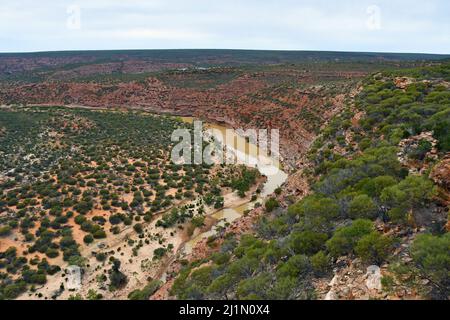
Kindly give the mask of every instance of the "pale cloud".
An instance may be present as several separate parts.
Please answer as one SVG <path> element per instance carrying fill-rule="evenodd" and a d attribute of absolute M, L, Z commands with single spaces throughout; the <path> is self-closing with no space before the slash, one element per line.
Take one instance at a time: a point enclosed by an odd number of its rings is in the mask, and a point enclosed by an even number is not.
<path fill-rule="evenodd" d="M 0 51 L 20 51 L 106 49 L 207 48 L 317 50 L 415 52 L 450 53 L 450 23 L 447 16 L 450 11 L 450 2 L 446 0 L 357 0 L 327 1 L 323 0 L 163 0 L 55 0 L 2 0 L 0 6 Z M 72 30 L 66 27 L 68 18 L 67 7 L 76 4 L 81 10 L 80 29 Z M 371 5 L 379 8 L 380 18 L 379 28 L 368 28 L 368 9 Z"/>
<path fill-rule="evenodd" d="M 122 30 L 105 30 L 83 33 L 82 36 L 98 39 L 99 38 L 108 38 L 113 40 L 134 39 L 156 39 L 185 41 L 188 40 L 204 40 L 210 38 L 210 35 L 206 33 L 179 29 L 157 29 L 139 28 L 134 29 Z"/>

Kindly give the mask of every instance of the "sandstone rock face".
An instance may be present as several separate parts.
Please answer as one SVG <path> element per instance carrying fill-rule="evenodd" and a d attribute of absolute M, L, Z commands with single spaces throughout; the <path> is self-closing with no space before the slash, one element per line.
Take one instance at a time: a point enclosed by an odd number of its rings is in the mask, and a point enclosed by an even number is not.
<path fill-rule="evenodd" d="M 0 104 L 57 105 L 85 106 L 95 108 L 137 108 L 149 111 L 196 117 L 213 122 L 218 122 L 234 128 L 251 129 L 280 129 L 281 153 L 286 170 L 298 169 L 297 164 L 320 130 L 329 120 L 343 108 L 348 97 L 351 96 L 357 80 L 365 76 L 368 71 L 350 70 L 332 70 L 322 69 L 310 71 L 287 67 L 257 71 L 247 71 L 231 68 L 213 68 L 209 70 L 192 70 L 188 64 L 171 64 L 160 61 L 134 60 L 123 56 L 120 61 L 93 63 L 90 56 L 50 60 L 34 60 L 24 59 L 10 62 L 21 67 L 17 70 L 11 70 L 7 63 L 3 67 L 0 60 L 0 72 L 34 71 L 37 66 L 60 67 L 65 64 L 90 63 L 78 67 L 63 69 L 41 75 L 43 79 L 36 82 L 12 82 L 0 83 Z M 332 80 L 330 85 L 317 85 L 325 80 Z M 161 70 L 160 76 L 145 73 Z M 128 80 L 128 74 L 133 79 L 137 77 L 140 80 Z M 339 85 L 333 84 L 334 80 L 338 81 Z"/>
<path fill-rule="evenodd" d="M 411 84 L 413 83 L 413 79 L 405 77 L 399 77 L 394 79 L 394 82 L 397 88 L 404 90 L 405 89 Z"/>
<path fill-rule="evenodd" d="M 438 188 L 438 198 L 442 203 L 443 206 L 450 206 L 450 154 L 434 167 L 429 177 L 437 184 Z M 450 220 L 446 227 L 450 232 Z"/>
<path fill-rule="evenodd" d="M 350 261 L 344 257 L 340 258 L 342 267 L 335 270 L 334 278 L 327 284 L 317 284 L 316 288 L 320 294 L 321 293 L 324 300 L 365 300 L 373 298 L 383 298 L 382 285 L 381 286 L 382 271 L 380 267 L 376 266 L 369 266 L 366 273 L 363 271 L 364 265 L 357 259 Z"/>
<path fill-rule="evenodd" d="M 445 158 L 438 164 L 436 166 L 433 170 L 430 176 L 434 181 L 434 182 L 447 191 L 450 191 L 450 155 Z"/>

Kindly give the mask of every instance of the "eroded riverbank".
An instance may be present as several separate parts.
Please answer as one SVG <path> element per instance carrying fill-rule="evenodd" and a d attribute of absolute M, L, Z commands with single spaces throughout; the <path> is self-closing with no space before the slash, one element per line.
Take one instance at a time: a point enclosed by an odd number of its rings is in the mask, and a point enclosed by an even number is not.
<path fill-rule="evenodd" d="M 265 200 L 287 181 L 289 175 L 283 171 L 281 163 L 277 158 L 268 156 L 267 152 L 238 134 L 233 130 L 222 125 L 213 123 L 204 123 L 204 129 L 211 130 L 212 137 L 228 150 L 235 155 L 238 162 L 250 167 L 258 169 L 262 175 L 266 178 L 256 199 L 252 200 L 250 196 L 242 199 L 236 199 L 229 201 L 225 208 L 214 213 L 209 216 L 216 220 L 217 224 L 205 231 L 195 235 L 183 246 L 183 254 L 188 255 L 192 253 L 193 247 L 203 239 L 213 236 L 217 233 L 217 228 L 223 228 L 259 206 L 263 205 Z M 182 117 L 183 121 L 191 123 L 196 120 L 191 117 Z M 236 194 L 231 194 L 227 196 L 231 198 L 236 198 Z M 251 190 L 250 195 L 257 190 Z"/>

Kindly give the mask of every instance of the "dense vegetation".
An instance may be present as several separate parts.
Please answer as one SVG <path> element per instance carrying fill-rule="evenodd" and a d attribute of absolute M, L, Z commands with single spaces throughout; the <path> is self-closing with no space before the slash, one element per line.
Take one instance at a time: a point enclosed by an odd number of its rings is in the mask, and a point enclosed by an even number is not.
<path fill-rule="evenodd" d="M 8 59 L 24 59 L 40 61 L 36 65 L 35 72 L 26 71 L 22 73 L 14 72 L 5 72 L 0 78 L 12 78 L 16 75 L 38 76 L 43 72 L 60 69 L 69 70 L 76 67 L 96 64 L 120 62 L 126 59 L 164 64 L 177 64 L 203 66 L 217 66 L 254 65 L 300 63 L 314 61 L 314 62 L 342 60 L 356 62 L 375 62 L 380 60 L 395 61 L 428 60 L 445 58 L 446 55 L 413 54 L 371 53 L 343 52 L 284 51 L 240 50 L 128 50 L 116 51 L 107 50 L 103 51 L 76 51 L 28 53 L 0 53 L 0 64 L 8 63 Z"/>
<path fill-rule="evenodd" d="M 131 242 L 135 256 L 144 242 L 148 244 L 152 241 L 164 242 L 159 237 L 146 232 L 146 225 L 160 214 L 168 212 L 157 226 L 164 227 L 174 227 L 194 217 L 193 224 L 200 226 L 203 207 L 194 212 L 192 205 L 185 205 L 197 198 L 205 198 L 206 205 L 223 206 L 222 192 L 228 187 L 244 196 L 255 182 L 257 170 L 248 170 L 239 166 L 177 165 L 170 162 L 170 152 L 173 145 L 170 139 L 173 130 L 191 126 L 173 117 L 157 116 L 141 112 L 97 111 L 53 107 L 47 108 L 6 107 L 0 109 L 0 240 L 6 242 L 0 251 L 0 298 L 14 298 L 31 286 L 44 284 L 47 276 L 59 271 L 63 264 L 85 266 L 87 259 L 81 255 L 81 248 L 101 239 L 106 239 L 132 227 L 139 239 Z M 110 290 L 116 290 L 125 284 L 118 260 L 108 260 L 112 267 L 110 271 Z M 155 257 L 161 257 L 172 248 L 162 247 L 155 251 Z M 107 258 L 96 255 L 99 261 Z"/>
<path fill-rule="evenodd" d="M 288 65 L 292 68 L 293 64 L 312 70 L 319 66 L 324 66 L 332 69 L 336 66 L 345 70 L 349 70 L 358 64 L 362 64 L 364 69 L 376 70 L 382 66 L 397 65 L 400 61 L 406 65 L 414 66 L 416 61 L 425 61 L 448 58 L 448 55 L 412 54 L 378 53 L 335 52 L 293 51 L 217 50 L 137 50 L 107 51 L 72 52 L 4 53 L 0 53 L 0 80 L 2 84 L 35 83 L 46 81 L 53 81 L 57 82 L 66 79 L 76 79 L 81 82 L 88 82 L 92 81 L 114 83 L 134 81 L 144 81 L 150 76 L 155 75 L 160 76 L 162 80 L 167 80 L 167 75 L 163 71 L 170 70 L 169 74 L 187 68 L 195 74 L 195 81 L 191 82 L 185 80 L 182 73 L 179 77 L 169 77 L 168 83 L 188 87 L 196 85 L 200 88 L 207 88 L 212 85 L 204 82 L 210 81 L 219 84 L 235 78 L 236 70 L 228 72 L 203 72 L 205 68 L 224 68 L 243 67 L 255 70 L 276 65 Z M 123 62 L 128 60 L 137 62 L 138 68 L 128 71 Z"/>
<path fill-rule="evenodd" d="M 188 264 L 182 269 L 173 286 L 171 293 L 182 299 L 313 299 L 317 297 L 313 281 L 322 277 L 329 278 L 335 262 L 342 257 L 358 258 L 367 265 L 389 263 L 391 274 L 383 279 L 384 288 L 400 286 L 413 287 L 428 298 L 448 298 L 450 294 L 450 238 L 446 232 L 448 208 L 435 209 L 442 204 L 435 201 L 436 188 L 428 176 L 429 170 L 422 174 L 410 172 L 407 163 L 399 162 L 399 142 L 430 130 L 437 141 L 438 154 L 442 155 L 449 151 L 450 105 L 450 89 L 441 81 L 448 78 L 450 63 L 421 69 L 379 74 L 367 78 L 354 106 L 349 104 L 348 109 L 333 120 L 317 140 L 310 152 L 311 169 L 306 173 L 310 180 L 313 192 L 299 202 L 292 205 L 286 210 L 275 210 L 274 198 L 266 206 L 268 213 L 256 225 L 256 235 L 245 235 L 238 242 L 233 234 L 226 235 L 220 250 L 207 259 Z M 427 155 L 433 146 L 425 140 L 409 153 L 408 159 L 431 167 L 438 160 Z M 395 84 L 395 76 L 416 76 L 403 90 Z M 408 237 L 416 227 L 422 228 L 422 236 Z M 384 234 L 383 229 L 406 230 L 403 234 L 394 232 Z M 357 112 L 363 112 L 363 117 L 356 124 L 353 120 Z M 399 259 L 399 251 L 411 259 Z"/>

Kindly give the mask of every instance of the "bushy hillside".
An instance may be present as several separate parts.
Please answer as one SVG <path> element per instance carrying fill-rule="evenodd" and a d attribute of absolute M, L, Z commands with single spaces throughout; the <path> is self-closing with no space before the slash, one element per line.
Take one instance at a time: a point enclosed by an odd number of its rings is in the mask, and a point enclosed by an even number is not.
<path fill-rule="evenodd" d="M 239 166 L 199 165 L 174 164 L 170 158 L 172 146 L 171 135 L 175 129 L 193 127 L 174 117 L 160 116 L 138 111 L 97 111 L 56 107 L 0 107 L 0 299 L 13 299 L 22 294 L 44 299 L 60 297 L 64 293 L 67 273 L 63 270 L 69 265 L 82 266 L 95 281 L 85 280 L 85 290 L 103 290 L 103 296 L 122 288 L 129 282 L 131 286 L 125 296 L 133 289 L 133 281 L 137 275 L 145 279 L 147 275 L 140 267 L 153 262 L 152 272 L 158 272 L 159 261 L 179 248 L 184 226 L 190 226 L 192 234 L 197 226 L 203 226 L 209 205 L 218 209 L 224 206 L 224 196 L 227 188 L 245 197 L 260 177 L 256 170 Z M 53 291 L 45 288 L 57 283 Z M 135 267 L 139 272 L 125 271 Z M 110 273 L 109 281 L 105 276 Z"/>
<path fill-rule="evenodd" d="M 224 236 L 225 240 L 212 256 L 203 260 L 186 263 L 172 286 L 171 293 L 181 299 L 309 299 L 324 298 L 325 292 L 321 284 L 329 282 L 334 275 L 337 280 L 342 271 L 356 265 L 357 273 L 364 273 L 368 265 L 382 266 L 382 290 L 357 297 L 358 287 L 347 285 L 344 290 L 333 292 L 334 297 L 341 299 L 368 298 L 428 298 L 447 299 L 450 294 L 450 237 L 448 232 L 449 168 L 448 164 L 450 115 L 450 92 L 448 78 L 450 63 L 439 66 L 375 74 L 364 81 L 361 92 L 352 104 L 332 121 L 316 141 L 309 154 L 309 169 L 305 173 L 314 192 L 288 208 L 275 209 L 276 205 L 267 205 L 267 214 L 255 225 L 255 234 L 238 237 L 231 233 Z M 346 277 L 351 278 L 354 273 L 347 273 Z M 209 245 L 214 248 L 214 238 Z"/>

